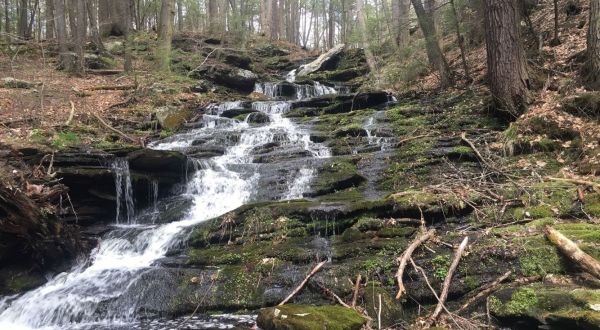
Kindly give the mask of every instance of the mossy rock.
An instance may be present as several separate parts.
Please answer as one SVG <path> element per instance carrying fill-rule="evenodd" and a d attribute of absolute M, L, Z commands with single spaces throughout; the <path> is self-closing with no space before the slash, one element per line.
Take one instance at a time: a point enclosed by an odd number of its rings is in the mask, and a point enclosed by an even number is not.
<path fill-rule="evenodd" d="M 585 212 L 591 216 L 596 217 L 600 217 L 600 193 L 593 193 L 588 195 L 587 195 L 584 202 L 583 209 Z"/>
<path fill-rule="evenodd" d="M 190 117 L 191 113 L 188 109 L 168 106 L 164 106 L 156 109 L 155 112 L 156 116 L 162 128 L 173 130 L 177 129 Z"/>
<path fill-rule="evenodd" d="M 257 320 L 257 325 L 264 330 L 317 330 L 321 329 L 326 330 L 359 330 L 367 322 L 359 313 L 351 309 L 336 305 L 324 306 L 302 305 L 284 305 L 275 307 L 260 309 Z"/>
<path fill-rule="evenodd" d="M 553 329 L 598 329 L 600 325 L 600 290 L 580 288 L 558 287 L 546 286 L 542 284 L 535 284 L 515 289 L 503 289 L 490 296 L 489 303 L 491 313 L 498 318 L 501 324 L 519 328 L 536 328 L 542 325 L 546 325 Z"/>
<path fill-rule="evenodd" d="M 375 325 L 381 328 L 386 328 L 394 326 L 401 320 L 403 320 L 404 316 L 402 306 L 382 284 L 373 280 L 372 282 L 366 283 L 363 296 L 365 307 L 367 314 L 373 318 L 374 326 Z M 381 295 L 381 325 L 377 324 L 377 318 L 379 306 L 379 295 Z"/>
<path fill-rule="evenodd" d="M 352 159 L 338 159 L 331 162 L 327 163 L 319 169 L 318 176 L 313 185 L 313 191 L 308 195 L 312 197 L 324 195 L 332 193 L 361 185 L 366 179 L 358 173 L 358 168 Z"/>
<path fill-rule="evenodd" d="M 397 208 L 405 209 L 407 213 L 419 215 L 421 211 L 425 214 L 429 215 L 433 217 L 449 215 L 465 215 L 471 212 L 471 207 L 465 201 L 454 194 L 450 193 L 438 193 L 421 190 L 407 190 L 400 193 L 392 194 L 388 198 L 396 203 Z M 478 203 L 479 195 L 472 191 L 471 195 L 466 197 L 471 203 Z"/>

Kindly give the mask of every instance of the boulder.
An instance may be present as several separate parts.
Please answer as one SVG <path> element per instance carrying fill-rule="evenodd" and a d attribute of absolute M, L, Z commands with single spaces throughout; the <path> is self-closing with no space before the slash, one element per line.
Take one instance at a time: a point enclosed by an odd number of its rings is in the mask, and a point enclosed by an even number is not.
<path fill-rule="evenodd" d="M 239 51 L 219 49 L 217 50 L 215 55 L 216 59 L 224 63 L 238 68 L 245 69 L 249 69 L 250 65 L 252 61 L 250 57 Z"/>
<path fill-rule="evenodd" d="M 248 123 L 257 124 L 263 124 L 271 122 L 269 116 L 263 113 L 259 112 L 254 112 L 256 113 L 252 113 L 247 117 L 247 121 Z"/>
<path fill-rule="evenodd" d="M 256 111 L 251 109 L 243 108 L 236 108 L 232 109 L 226 110 L 221 113 L 221 117 L 232 118 L 234 118 L 240 115 L 250 114 L 251 113 L 255 113 Z"/>
<path fill-rule="evenodd" d="M 366 323 L 366 319 L 362 317 L 359 313 L 349 308 L 335 305 L 322 306 L 302 305 L 285 305 L 275 307 L 265 308 L 261 309 L 258 315 L 257 324 L 262 330 L 315 330 L 319 329 L 328 330 L 359 330 Z"/>
<path fill-rule="evenodd" d="M 167 129 L 174 130 L 182 126 L 190 116 L 190 110 L 179 107 L 169 106 L 164 106 L 156 109 L 155 110 L 156 117 L 161 127 Z"/>
<path fill-rule="evenodd" d="M 250 71 L 243 69 L 239 69 L 221 65 L 205 65 L 197 70 L 192 75 L 193 78 L 208 80 L 216 84 L 236 90 L 249 93 L 253 91 L 255 84 L 258 79 L 257 75 Z"/>
<path fill-rule="evenodd" d="M 176 151 L 167 151 L 148 149 L 141 149 L 130 153 L 126 156 L 129 162 L 129 166 L 132 171 L 158 173 L 162 176 L 166 176 L 170 177 L 174 175 L 179 177 L 184 173 L 187 162 L 186 156 Z"/>
<path fill-rule="evenodd" d="M 10 77 L 6 77 L 1 80 L 0 87 L 6 88 L 21 89 L 28 89 L 33 88 L 39 85 L 41 85 L 41 83 L 35 82 L 31 82 L 17 79 Z"/>
<path fill-rule="evenodd" d="M 345 47 L 345 44 L 339 44 L 331 49 L 325 53 L 321 54 L 317 59 L 312 62 L 301 67 L 297 74 L 297 78 L 298 77 L 306 76 L 314 72 L 316 72 L 322 69 L 322 67 L 326 66 L 328 62 L 332 61 L 336 56 L 342 52 Z"/>

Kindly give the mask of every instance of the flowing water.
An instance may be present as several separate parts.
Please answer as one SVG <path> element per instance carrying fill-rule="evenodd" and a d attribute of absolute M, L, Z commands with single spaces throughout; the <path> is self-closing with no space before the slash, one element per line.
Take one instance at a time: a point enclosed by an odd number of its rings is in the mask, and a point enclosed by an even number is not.
<path fill-rule="evenodd" d="M 265 101 L 248 104 L 244 102 L 227 102 L 210 106 L 203 117 L 201 128 L 177 135 L 167 140 L 155 143 L 150 146 L 156 149 L 185 151 L 199 141 L 207 141 L 226 146 L 222 155 L 195 160 L 196 171 L 189 176 L 184 196 L 194 201 L 185 218 L 178 221 L 159 225 L 153 221 L 136 222 L 132 184 L 127 161 L 118 158 L 111 167 L 115 176 L 117 217 L 111 231 L 102 238 L 98 246 L 87 259 L 79 261 L 70 271 L 55 275 L 45 285 L 19 296 L 0 298 L 0 329 L 151 329 L 176 328 L 177 320 L 140 320 L 136 315 L 139 302 L 129 299 L 125 305 L 118 300 L 129 289 L 135 285 L 144 273 L 156 265 L 156 261 L 162 258 L 171 250 L 181 244 L 191 226 L 223 214 L 255 199 L 261 177 L 260 164 L 255 163 L 253 154 L 257 148 L 276 142 L 285 150 L 302 149 L 312 159 L 330 157 L 329 150 L 323 145 L 311 142 L 307 130 L 298 126 L 283 116 L 291 107 L 288 101 Z M 315 172 L 302 161 L 303 166 L 290 170 L 291 176 L 286 178 L 287 186 L 277 199 L 290 199 L 301 198 L 308 189 Z M 186 326 L 200 329 L 209 328 L 230 328 L 236 325 L 249 323 L 247 318 L 236 316 L 222 316 L 210 318 L 197 317 L 189 321 Z M 262 125 L 253 125 L 245 121 L 219 117 L 225 111 L 249 106 L 252 111 L 258 111 L 268 116 L 269 122 Z M 297 84 L 296 97 L 316 96 L 336 92 L 331 88 L 316 84 L 307 89 Z M 151 188 L 152 200 L 151 211 L 155 213 L 159 188 L 154 184 Z M 276 92 L 269 92 L 271 97 L 277 97 Z M 276 91 L 278 87 L 269 88 Z"/>

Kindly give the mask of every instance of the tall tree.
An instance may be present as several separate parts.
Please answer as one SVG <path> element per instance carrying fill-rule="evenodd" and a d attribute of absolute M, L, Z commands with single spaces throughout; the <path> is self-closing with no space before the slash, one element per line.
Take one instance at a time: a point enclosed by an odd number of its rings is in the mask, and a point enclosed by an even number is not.
<path fill-rule="evenodd" d="M 177 15 L 178 31 L 180 31 L 180 33 L 183 29 L 183 1 L 181 0 L 177 0 Z"/>
<path fill-rule="evenodd" d="M 18 7 L 17 6 L 18 12 L 17 31 L 18 35 L 25 38 L 30 37 L 27 35 L 28 25 L 28 1 L 26 0 L 19 0 Z"/>
<path fill-rule="evenodd" d="M 517 0 L 484 0 L 484 17 L 488 74 L 488 81 L 491 93 L 495 101 L 497 109 L 516 117 L 523 113 L 526 109 L 528 100 L 529 79 L 524 51 L 520 41 L 520 9 Z"/>
<path fill-rule="evenodd" d="M 159 36 L 156 59 L 160 70 L 165 71 L 170 71 L 170 58 L 173 29 L 173 22 L 175 14 L 175 0 L 163 0 L 161 6 L 159 26 Z"/>
<path fill-rule="evenodd" d="M 377 72 L 376 67 L 376 63 L 375 58 L 370 48 L 370 45 L 365 16 L 364 9 L 364 0 L 357 0 L 356 4 L 357 18 L 361 36 L 362 40 L 362 45 L 364 49 L 368 65 L 370 70 L 374 76 Z"/>
<path fill-rule="evenodd" d="M 45 15 L 45 25 L 46 39 L 53 39 L 54 37 L 54 10 L 53 1 L 51 0 L 46 0 Z"/>
<path fill-rule="evenodd" d="M 92 39 L 92 42 L 97 50 L 104 53 L 105 49 L 100 36 L 98 24 L 98 9 L 96 6 L 96 1 L 92 0 L 86 0 L 86 4 L 85 2 L 90 28 L 90 31 Z"/>
<path fill-rule="evenodd" d="M 426 44 L 426 50 L 429 62 L 432 67 L 437 70 L 440 77 L 440 83 L 442 87 L 446 87 L 452 84 L 452 73 L 445 57 L 442 51 L 435 31 L 434 18 L 431 12 L 426 12 L 421 0 L 411 0 L 417 16 L 419 24 L 425 38 Z"/>
<path fill-rule="evenodd" d="M 76 43 L 75 42 L 77 56 L 76 69 L 77 74 L 85 74 L 85 55 L 84 51 L 86 32 L 86 19 L 85 0 L 75 0 L 76 24 L 76 31 L 74 31 Z"/>
<path fill-rule="evenodd" d="M 208 7 L 209 29 L 209 33 L 211 34 L 215 34 L 218 32 L 219 22 L 219 8 L 218 4 L 216 0 L 208 0 Z M 161 18 L 162 16 L 162 11 L 161 13 Z M 164 6 L 164 1 L 163 4 Z"/>
<path fill-rule="evenodd" d="M 68 55 L 67 36 L 66 27 L 65 8 L 65 4 L 64 0 L 54 0 L 55 21 L 57 41 L 59 49 L 59 66 L 68 71 L 72 69 L 72 64 L 70 59 Z"/>
<path fill-rule="evenodd" d="M 450 0 L 451 9 L 453 14 L 454 20 L 454 26 L 456 35 L 460 50 L 461 57 L 461 61 L 466 78 L 469 83 L 472 80 L 470 76 L 469 68 L 466 57 L 466 52 L 464 43 L 464 39 L 460 31 L 460 26 L 458 12 L 456 8 L 454 0 Z"/>
<path fill-rule="evenodd" d="M 586 79 L 590 86 L 595 89 L 600 89 L 600 0 L 590 0 L 589 21 L 587 40 L 587 48 Z"/>
<path fill-rule="evenodd" d="M 4 13 L 5 23 L 5 27 L 4 29 L 7 36 L 7 39 L 10 39 L 9 34 L 11 33 L 10 22 L 10 17 L 9 0 L 4 0 Z"/>
<path fill-rule="evenodd" d="M 392 0 L 392 33 L 395 43 L 397 47 L 401 48 L 405 47 L 408 43 L 409 36 L 410 12 L 409 13 L 410 5 L 410 0 Z"/>

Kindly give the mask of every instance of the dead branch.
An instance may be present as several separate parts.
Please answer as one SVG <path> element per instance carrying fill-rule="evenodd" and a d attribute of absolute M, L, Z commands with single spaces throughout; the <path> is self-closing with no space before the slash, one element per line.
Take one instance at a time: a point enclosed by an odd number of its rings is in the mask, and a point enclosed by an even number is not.
<path fill-rule="evenodd" d="M 600 263 L 592 257 L 583 251 L 572 241 L 551 226 L 545 226 L 545 232 L 546 236 L 550 242 L 557 246 L 561 252 L 565 254 L 568 258 L 579 266 L 584 270 L 599 279 L 600 279 Z"/>
<path fill-rule="evenodd" d="M 311 277 L 319 271 L 327 262 L 328 261 L 322 261 L 313 268 L 312 270 L 300 284 L 278 305 L 280 306 L 285 304 L 291 299 L 300 291 L 301 291 Z"/>
<path fill-rule="evenodd" d="M 362 278 L 360 274 L 359 274 L 354 285 L 353 295 L 352 300 L 351 306 L 354 308 L 356 305 L 358 297 L 358 295 L 360 287 L 361 280 Z"/>
<path fill-rule="evenodd" d="M 111 126 L 104 121 L 98 114 L 94 113 L 91 114 L 106 128 L 116 133 L 126 139 L 134 143 L 139 144 L 143 147 L 144 147 L 142 140 L 137 140 L 131 137 L 119 130 Z"/>
<path fill-rule="evenodd" d="M 190 77 L 193 73 L 197 71 L 206 63 L 209 58 L 216 50 L 221 49 L 219 48 L 215 48 L 208 54 L 200 65 L 189 72 L 187 76 Z"/>
<path fill-rule="evenodd" d="M 496 290 L 497 286 L 501 284 L 505 280 L 512 274 L 512 271 L 509 271 L 499 277 L 494 281 L 480 288 L 480 291 L 475 295 L 466 301 L 459 309 L 455 311 L 456 314 L 460 313 L 466 309 L 472 304 L 482 298 L 486 297 L 494 291 Z"/>
<path fill-rule="evenodd" d="M 125 85 L 106 85 L 92 86 L 84 89 L 84 90 L 91 91 L 98 91 L 119 90 L 128 90 L 137 89 L 138 85 L 136 84 L 129 84 Z"/>
<path fill-rule="evenodd" d="M 399 262 L 399 266 L 396 275 L 399 290 L 395 298 L 399 300 L 406 291 L 403 282 L 402 278 L 407 264 L 413 253 L 416 248 L 429 239 L 435 234 L 435 229 L 431 229 L 420 236 L 416 237 L 413 241 L 397 260 Z"/>
<path fill-rule="evenodd" d="M 548 180 L 555 181 L 572 183 L 581 185 L 590 186 L 596 189 L 600 188 L 600 183 L 589 181 L 577 179 L 562 178 L 552 177 L 547 177 Z"/>
<path fill-rule="evenodd" d="M 498 173 L 503 173 L 502 171 L 497 168 L 492 164 L 485 159 L 477 148 L 472 141 L 469 140 L 466 136 L 466 132 L 461 133 L 461 140 L 468 144 L 471 149 L 473 150 L 480 162 L 486 166 L 490 169 Z"/>
<path fill-rule="evenodd" d="M 468 236 L 464 238 L 464 239 L 456 251 L 455 256 L 451 264 L 446 277 L 444 281 L 440 298 L 436 307 L 433 313 L 429 318 L 428 322 L 431 324 L 435 322 L 444 307 L 444 304 L 447 298 L 452 278 L 462 256 L 468 244 Z"/>
<path fill-rule="evenodd" d="M 72 122 L 75 111 L 75 105 L 73 101 L 70 101 L 71 108 L 68 119 L 65 123 L 65 126 L 69 126 L 71 123 Z"/>
<path fill-rule="evenodd" d="M 422 134 L 424 135 L 420 135 L 406 138 L 398 141 L 398 145 L 400 145 L 410 141 L 426 137 L 429 137 L 433 135 L 429 134 Z"/>
<path fill-rule="evenodd" d="M 331 297 L 341 305 L 347 308 L 353 309 L 355 308 L 347 304 L 336 294 L 332 291 L 330 290 L 321 283 L 319 283 L 315 281 L 317 286 L 327 295 Z"/>

